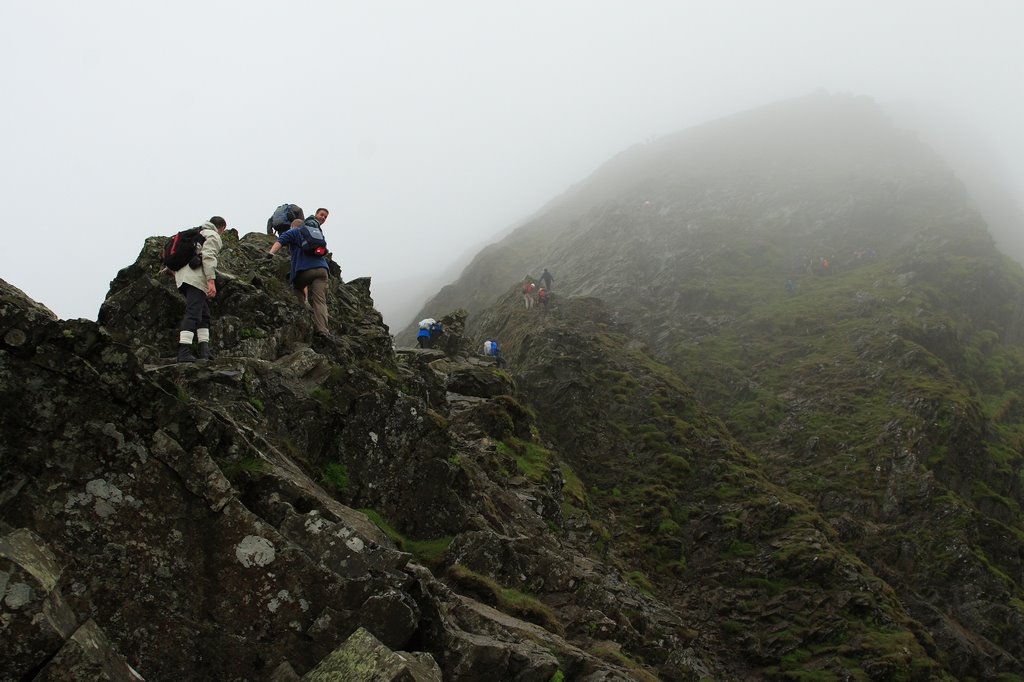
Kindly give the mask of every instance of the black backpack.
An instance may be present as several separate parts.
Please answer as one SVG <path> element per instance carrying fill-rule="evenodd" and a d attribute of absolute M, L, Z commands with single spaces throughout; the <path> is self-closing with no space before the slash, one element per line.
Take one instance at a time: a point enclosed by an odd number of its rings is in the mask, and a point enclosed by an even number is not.
<path fill-rule="evenodd" d="M 177 271 L 186 266 L 197 267 L 201 264 L 201 257 L 199 251 L 206 238 L 201 233 L 202 227 L 196 227 L 181 231 L 169 238 L 165 244 L 161 253 L 161 262 L 172 271 Z"/>

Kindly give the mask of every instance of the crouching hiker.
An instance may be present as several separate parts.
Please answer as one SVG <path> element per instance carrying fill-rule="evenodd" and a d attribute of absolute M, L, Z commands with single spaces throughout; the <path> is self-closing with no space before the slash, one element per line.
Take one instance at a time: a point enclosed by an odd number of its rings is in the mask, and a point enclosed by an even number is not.
<path fill-rule="evenodd" d="M 326 298 L 329 279 L 329 267 L 326 259 L 327 245 L 321 226 L 326 221 L 329 211 L 324 208 L 319 208 L 313 217 L 308 218 L 301 224 L 293 223 L 293 227 L 279 235 L 276 242 L 271 246 L 268 257 L 272 257 L 285 245 L 289 246 L 291 261 L 289 280 L 298 301 L 305 304 L 307 300 L 306 290 L 308 289 L 308 301 L 312 309 L 316 336 L 323 338 L 329 337 L 327 302 Z"/>
<path fill-rule="evenodd" d="M 212 359 L 210 348 L 210 328 L 211 320 L 209 300 L 216 296 L 216 274 L 219 253 L 222 247 L 222 235 L 226 229 L 226 221 L 221 217 L 215 216 L 195 230 L 192 245 L 187 245 L 189 250 L 185 265 L 174 269 L 169 262 L 171 242 L 178 240 L 184 245 L 184 234 L 194 232 L 190 230 L 180 233 L 169 242 L 163 257 L 165 266 L 160 272 L 174 275 L 177 288 L 185 297 L 186 305 L 179 332 L 177 362 L 195 362 L 197 358 L 192 351 L 193 340 L 198 341 L 198 359 Z"/>

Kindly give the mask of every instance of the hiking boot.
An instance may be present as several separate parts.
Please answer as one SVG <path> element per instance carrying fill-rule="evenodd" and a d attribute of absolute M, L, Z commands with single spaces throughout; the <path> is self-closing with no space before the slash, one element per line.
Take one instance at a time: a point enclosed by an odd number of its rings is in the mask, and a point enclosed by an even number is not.
<path fill-rule="evenodd" d="M 177 363 L 193 363 L 197 361 L 197 359 L 192 352 L 192 346 L 189 344 L 179 344 L 177 359 Z"/>
<path fill-rule="evenodd" d="M 215 356 L 211 353 L 210 348 L 208 342 L 198 342 L 198 359 L 205 360 L 214 360 Z"/>

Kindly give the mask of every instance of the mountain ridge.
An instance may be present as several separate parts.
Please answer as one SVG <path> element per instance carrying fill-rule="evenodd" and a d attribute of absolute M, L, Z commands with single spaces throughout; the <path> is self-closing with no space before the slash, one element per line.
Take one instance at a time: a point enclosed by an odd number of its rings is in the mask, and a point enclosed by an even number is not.
<path fill-rule="evenodd" d="M 264 260 L 270 236 L 226 232 L 213 314 L 215 362 L 179 366 L 170 357 L 183 301 L 158 271 L 161 238 L 148 238 L 135 261 L 116 275 L 97 321 L 63 321 L 7 284 L 0 285 L 0 398 L 19 409 L 0 412 L 0 623 L 13 646 L 0 649 L 0 677 L 7 679 L 194 679 L 255 680 L 337 679 L 450 680 L 1010 680 L 1024 677 L 1024 527 L 1022 502 L 1024 272 L 999 253 L 964 187 L 929 149 L 889 125 L 876 106 L 861 98 L 817 96 L 772 106 L 626 153 L 477 259 L 434 305 L 453 302 L 437 349 L 396 347 L 363 279 L 344 282 L 333 262 L 329 295 L 331 339 L 313 339 L 312 319 L 287 289 L 285 262 Z M 519 284 L 525 274 L 545 264 L 556 274 L 549 306 L 525 309 Z M 483 338 L 499 339 L 508 367 L 476 354 Z"/>

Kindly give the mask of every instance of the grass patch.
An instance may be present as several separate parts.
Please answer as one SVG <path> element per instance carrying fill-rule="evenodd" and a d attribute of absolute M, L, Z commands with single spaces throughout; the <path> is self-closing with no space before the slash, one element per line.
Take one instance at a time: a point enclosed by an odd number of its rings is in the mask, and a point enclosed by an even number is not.
<path fill-rule="evenodd" d="M 660 679 L 646 671 L 640 663 L 623 652 L 620 644 L 610 641 L 600 641 L 590 647 L 589 653 L 601 659 L 620 666 L 630 671 L 633 679 L 645 682 L 656 682 Z"/>
<path fill-rule="evenodd" d="M 497 443 L 497 449 L 500 454 L 513 458 L 519 471 L 528 479 L 536 483 L 542 482 L 551 474 L 554 456 L 551 451 L 535 443 L 529 442 L 516 438 L 509 438 Z"/>
<path fill-rule="evenodd" d="M 501 586 L 497 582 L 462 565 L 456 564 L 448 568 L 448 577 L 458 586 L 473 593 L 487 603 L 502 611 L 541 626 L 560 635 L 564 635 L 564 628 L 552 609 L 534 597 L 514 589 Z"/>
<path fill-rule="evenodd" d="M 326 465 L 321 475 L 321 480 L 330 491 L 336 494 L 343 493 L 347 490 L 350 482 L 347 467 L 341 463 L 333 462 Z"/>
<path fill-rule="evenodd" d="M 411 553 L 418 562 L 432 569 L 439 569 L 443 564 L 445 554 L 454 537 L 448 536 L 436 539 L 416 540 L 407 538 L 390 524 L 376 511 L 372 509 L 359 509 L 363 513 L 389 537 L 400 550 Z"/>
<path fill-rule="evenodd" d="M 269 472 L 271 468 L 269 463 L 260 458 L 254 457 L 250 457 L 227 463 L 221 466 L 222 470 L 226 477 L 231 478 L 243 474 L 258 476 Z"/>

